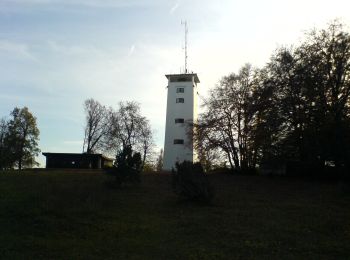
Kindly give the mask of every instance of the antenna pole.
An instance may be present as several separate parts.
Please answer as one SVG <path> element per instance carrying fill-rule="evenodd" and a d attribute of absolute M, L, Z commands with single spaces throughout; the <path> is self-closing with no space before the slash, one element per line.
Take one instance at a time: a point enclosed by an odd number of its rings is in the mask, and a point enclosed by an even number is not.
<path fill-rule="evenodd" d="M 181 24 L 184 25 L 185 29 L 185 75 L 187 72 L 187 57 L 188 59 L 187 52 L 187 45 L 188 41 L 187 43 L 188 39 L 187 41 L 188 32 L 187 21 L 185 20 L 186 21 L 181 21 Z"/>

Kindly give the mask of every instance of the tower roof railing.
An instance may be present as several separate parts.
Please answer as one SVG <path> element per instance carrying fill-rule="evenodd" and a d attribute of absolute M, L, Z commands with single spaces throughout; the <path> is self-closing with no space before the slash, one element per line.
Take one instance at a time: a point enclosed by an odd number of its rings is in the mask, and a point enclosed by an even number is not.
<path fill-rule="evenodd" d="M 171 77 L 173 79 L 176 81 L 181 81 L 181 79 L 186 79 L 191 78 L 191 81 L 193 76 L 194 78 L 195 83 L 200 83 L 200 81 L 197 74 L 195 73 L 184 73 L 182 74 L 169 74 L 165 75 L 169 81 Z"/>

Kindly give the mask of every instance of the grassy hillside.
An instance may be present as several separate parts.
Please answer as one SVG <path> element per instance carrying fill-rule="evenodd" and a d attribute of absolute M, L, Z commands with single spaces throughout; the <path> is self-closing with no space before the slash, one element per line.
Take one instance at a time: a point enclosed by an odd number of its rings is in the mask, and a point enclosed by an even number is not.
<path fill-rule="evenodd" d="M 143 175 L 141 184 L 117 190 L 110 187 L 111 177 L 96 171 L 30 171 L 22 173 L 0 173 L 0 259 L 117 259 L 297 259 L 350 259 L 350 196 L 336 183 L 329 184 L 253 176 L 241 176 L 215 175 L 209 176 L 217 192 L 212 206 L 198 206 L 188 203 L 180 203 L 170 190 L 170 175 Z"/>

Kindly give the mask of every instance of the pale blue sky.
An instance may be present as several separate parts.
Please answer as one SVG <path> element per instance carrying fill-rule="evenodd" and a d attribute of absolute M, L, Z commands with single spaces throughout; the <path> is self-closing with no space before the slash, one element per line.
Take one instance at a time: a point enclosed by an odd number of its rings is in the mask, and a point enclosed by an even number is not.
<path fill-rule="evenodd" d="M 331 19 L 340 18 L 345 24 L 350 25 L 349 13 L 350 3 L 344 0 L 322 1 L 311 0 L 277 1 L 196 0 L 188 1 L 136 0 L 0 0 L 0 117 L 7 116 L 15 106 L 27 106 L 37 118 L 40 131 L 40 149 L 44 152 L 82 152 L 82 146 L 84 122 L 83 101 L 91 97 L 108 106 L 116 107 L 120 100 L 134 100 L 141 103 L 142 113 L 148 117 L 155 131 L 155 139 L 158 147 L 163 147 L 166 103 L 166 79 L 164 75 L 170 73 L 178 73 L 183 65 L 183 53 L 182 48 L 184 40 L 181 19 L 187 19 L 189 26 L 189 69 L 198 73 L 201 83 L 199 87 L 201 95 L 205 96 L 208 89 L 213 86 L 222 76 L 238 70 L 244 63 L 249 62 L 256 66 L 262 66 L 278 46 L 296 44 L 303 36 L 304 32 L 315 27 L 323 29 Z M 43 156 L 38 159 L 43 163 Z"/>

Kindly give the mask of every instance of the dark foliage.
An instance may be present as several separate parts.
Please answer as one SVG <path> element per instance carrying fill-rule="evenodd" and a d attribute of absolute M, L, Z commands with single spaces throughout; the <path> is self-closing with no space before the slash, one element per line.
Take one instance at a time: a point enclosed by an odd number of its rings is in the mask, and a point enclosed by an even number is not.
<path fill-rule="evenodd" d="M 113 168 L 107 170 L 108 173 L 114 175 L 116 178 L 116 183 L 119 187 L 124 183 L 136 183 L 140 182 L 140 174 L 142 167 L 142 163 L 141 154 L 137 152 L 133 152 L 130 146 L 126 146 L 121 152 L 117 154 L 115 164 Z"/>
<path fill-rule="evenodd" d="M 185 161 L 181 163 L 176 162 L 176 170 L 173 170 L 172 177 L 172 186 L 174 191 L 180 198 L 192 201 L 196 201 L 206 203 L 210 203 L 214 195 L 212 186 L 210 184 L 201 164 L 199 163 L 193 163 L 189 161 Z"/>
<path fill-rule="evenodd" d="M 238 74 L 231 74 L 223 78 L 210 92 L 210 96 L 205 103 L 206 110 L 199 117 L 194 136 L 194 146 L 199 152 L 200 157 L 203 157 L 201 151 L 208 151 L 220 152 L 234 171 L 250 172 L 263 165 L 271 169 L 282 168 L 288 168 L 286 173 L 296 175 L 308 175 L 312 174 L 340 176 L 350 173 L 350 34 L 346 30 L 345 26 L 335 20 L 328 28 L 309 32 L 301 44 L 292 48 L 278 48 L 267 64 L 262 69 L 254 69 L 249 65 L 244 65 Z"/>
<path fill-rule="evenodd" d="M 115 153 L 123 149 L 127 146 L 130 146 L 132 150 L 141 153 L 142 169 L 148 161 L 150 155 L 153 147 L 153 134 L 149 120 L 141 114 L 140 104 L 136 102 L 120 102 L 117 110 L 105 107 L 97 101 L 93 99 L 87 99 L 84 104 L 84 108 L 86 115 L 86 121 L 84 143 L 83 149 L 88 153 Z"/>
<path fill-rule="evenodd" d="M 40 149 L 38 148 L 39 134 L 39 130 L 37 127 L 36 119 L 27 107 L 21 108 L 15 107 L 9 116 L 11 116 L 9 120 L 1 119 L 0 122 L 0 169 L 10 169 L 17 168 L 21 170 L 23 168 L 30 168 L 39 164 L 35 160 L 35 156 L 39 155 Z"/>

